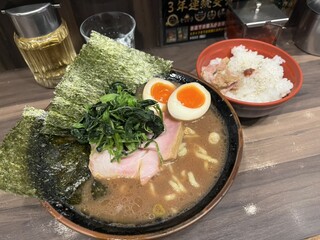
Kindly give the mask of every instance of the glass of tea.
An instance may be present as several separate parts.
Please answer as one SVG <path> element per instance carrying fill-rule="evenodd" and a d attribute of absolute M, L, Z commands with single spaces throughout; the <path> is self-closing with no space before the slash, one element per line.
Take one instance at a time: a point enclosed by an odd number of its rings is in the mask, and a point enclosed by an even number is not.
<path fill-rule="evenodd" d="M 108 37 L 113 39 L 118 42 L 130 47 L 135 48 L 134 30 L 135 32 L 136 23 L 134 18 L 128 14 L 123 12 L 101 12 L 103 13 L 98 13 L 89 17 L 83 21 L 80 27 L 80 32 L 84 39 L 88 42 L 92 31 L 95 31 Z"/>
<path fill-rule="evenodd" d="M 15 28 L 14 35 L 14 40 L 27 65 L 28 65 L 35 78 L 36 82 L 42 86 L 49 88 L 53 88 L 59 83 L 66 71 L 67 66 L 72 63 L 76 55 L 76 54 L 66 22 L 60 17 L 56 8 L 61 6 L 48 3 L 38 3 L 11 8 L 3 11 L 2 12 L 9 15 Z"/>

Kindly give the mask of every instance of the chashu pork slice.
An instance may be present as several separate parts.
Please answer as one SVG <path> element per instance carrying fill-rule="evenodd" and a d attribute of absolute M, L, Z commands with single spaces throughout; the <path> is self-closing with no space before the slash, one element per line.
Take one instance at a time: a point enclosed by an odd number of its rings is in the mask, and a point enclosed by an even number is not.
<path fill-rule="evenodd" d="M 140 183 L 143 185 L 147 183 L 153 176 L 157 175 L 160 170 L 160 159 L 156 148 L 155 143 L 151 143 L 147 148 L 137 150 L 133 153 L 126 157 L 122 158 L 120 162 L 111 162 L 112 157 L 108 151 L 97 152 L 94 147 L 90 156 L 89 168 L 94 178 L 98 180 L 107 180 L 115 178 L 135 178 L 140 179 Z M 155 139 L 160 150 L 163 160 L 174 159 L 177 157 L 178 149 L 183 137 L 183 129 L 182 122 L 175 120 L 168 116 L 164 116 L 164 122 L 165 130 L 159 137 Z"/>
<path fill-rule="evenodd" d="M 170 116 L 164 116 L 164 120 L 165 132 L 163 133 L 156 139 L 155 140 L 157 143 L 163 159 L 164 161 L 166 160 L 175 159 L 177 156 L 180 144 L 181 144 L 183 136 L 183 125 L 181 121 L 178 121 L 173 118 L 169 115 Z M 151 143 L 148 147 L 147 149 L 150 150 L 156 151 L 156 147 L 155 143 Z"/>
<path fill-rule="evenodd" d="M 147 152 L 143 157 L 140 162 L 139 176 L 141 185 L 143 185 L 147 183 L 152 177 L 158 174 L 159 171 L 160 173 L 160 164 L 159 157 L 157 151 L 152 150 L 148 150 L 145 152 Z"/>
<path fill-rule="evenodd" d="M 116 162 L 117 161 L 111 162 L 111 159 L 114 157 L 107 151 L 97 152 L 94 146 L 90 155 L 89 168 L 94 178 L 98 180 L 110 179 L 122 177 L 127 178 L 138 178 L 139 176 L 140 164 L 141 160 L 147 151 L 143 150 L 136 151 L 125 158 L 121 159 L 120 163 Z"/>
<path fill-rule="evenodd" d="M 179 147 L 182 141 L 183 137 L 183 127 L 182 122 L 175 120 L 169 116 L 165 116 L 164 119 L 165 132 L 160 135 L 155 141 L 157 142 L 161 155 L 164 161 L 167 160 L 174 159 L 178 156 Z M 155 175 L 160 171 L 160 160 L 157 151 L 155 143 L 151 143 L 146 149 L 148 151 L 143 157 L 141 161 L 140 170 L 140 181 L 143 186 L 146 183 Z"/>

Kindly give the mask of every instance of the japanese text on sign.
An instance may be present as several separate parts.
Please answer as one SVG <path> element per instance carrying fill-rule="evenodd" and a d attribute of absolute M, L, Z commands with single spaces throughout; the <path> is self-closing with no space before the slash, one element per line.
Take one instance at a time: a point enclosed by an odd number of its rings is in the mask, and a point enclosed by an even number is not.
<path fill-rule="evenodd" d="M 164 37 L 164 43 L 172 43 L 211 37 L 216 36 L 220 33 L 223 33 L 225 24 L 226 0 L 163 0 Z"/>

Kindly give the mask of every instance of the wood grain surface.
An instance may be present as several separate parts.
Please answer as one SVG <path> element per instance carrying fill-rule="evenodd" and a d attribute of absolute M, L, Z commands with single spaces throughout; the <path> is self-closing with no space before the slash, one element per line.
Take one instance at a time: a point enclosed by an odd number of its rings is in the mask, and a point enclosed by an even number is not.
<path fill-rule="evenodd" d="M 320 228 L 320 78 L 318 73 L 320 68 L 320 57 L 308 55 L 296 48 L 292 42 L 290 32 L 285 32 L 277 45 L 289 53 L 300 63 L 304 76 L 304 84 L 299 94 L 285 105 L 274 112 L 269 116 L 257 119 L 241 119 L 244 135 L 244 152 L 239 172 L 231 188 L 216 207 L 205 216 L 194 224 L 179 232 L 169 236 L 164 239 L 245 239 L 319 239 Z M 0 192 L 0 239 L 6 240 L 13 239 L 69 239 L 92 239 L 66 227 L 53 218 L 40 204 L 38 200 L 8 193 Z M 35 83 L 28 68 L 4 73 L 0 75 L 0 141 L 20 117 L 24 106 L 29 105 L 39 108 L 45 108 L 53 97 L 53 90 L 43 88 Z M 197 57 L 204 48 L 218 39 L 213 39 L 189 43 L 185 43 L 147 50 L 152 54 L 174 60 L 174 67 L 188 72 L 195 73 L 195 65 Z"/>

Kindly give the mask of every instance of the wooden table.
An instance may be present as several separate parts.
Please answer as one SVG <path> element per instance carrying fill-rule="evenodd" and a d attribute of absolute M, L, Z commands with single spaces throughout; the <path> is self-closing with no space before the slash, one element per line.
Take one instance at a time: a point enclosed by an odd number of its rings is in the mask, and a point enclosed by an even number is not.
<path fill-rule="evenodd" d="M 247 120 L 241 120 L 244 132 L 244 153 L 239 172 L 231 188 L 219 204 L 208 214 L 191 226 L 165 239 L 245 239 L 302 239 L 312 237 L 320 234 L 320 79 L 319 75 L 320 63 L 320 57 L 305 54 L 296 48 L 292 42 L 290 34 L 284 34 L 278 45 L 289 53 L 300 63 L 304 76 L 304 83 L 301 91 L 295 98 L 269 116 L 257 119 Z M 4 240 L 15 239 L 69 239 L 91 239 L 67 228 L 56 220 L 40 205 L 38 200 L 14 195 L 9 193 L 0 192 L 0 239 Z M 25 105 L 29 105 L 39 108 L 46 108 L 53 96 L 53 90 L 43 88 L 35 83 L 31 74 L 27 68 L 0 74 L 0 141 L 18 119 Z M 201 50 L 219 38 L 188 43 L 178 44 L 150 50 L 147 52 L 175 61 L 174 66 L 179 69 L 194 73 L 196 59 Z"/>

